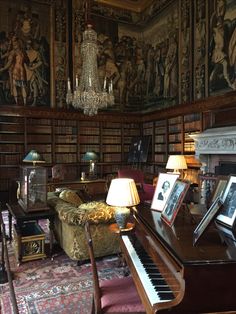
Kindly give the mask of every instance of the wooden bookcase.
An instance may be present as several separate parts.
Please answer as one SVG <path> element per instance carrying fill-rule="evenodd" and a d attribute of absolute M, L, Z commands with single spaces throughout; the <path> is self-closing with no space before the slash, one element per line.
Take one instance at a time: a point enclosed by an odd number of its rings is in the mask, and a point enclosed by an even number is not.
<path fill-rule="evenodd" d="M 96 153 L 98 157 L 98 162 L 100 162 L 101 156 L 101 131 L 100 122 L 96 121 L 79 121 L 78 124 L 78 139 L 77 146 L 78 144 L 79 168 L 78 170 L 80 174 L 82 172 L 88 173 L 88 171 L 89 167 L 88 162 L 83 161 L 83 158 L 86 152 L 91 152 L 91 151 Z M 101 170 L 99 166 L 98 168 L 98 176 L 102 175 L 101 174 Z"/>
<path fill-rule="evenodd" d="M 183 117 L 181 116 L 176 116 L 178 117 L 171 118 L 167 120 L 168 128 L 168 154 L 172 155 L 173 154 L 182 154 L 183 150 Z"/>
<path fill-rule="evenodd" d="M 54 120 L 54 151 L 53 162 L 54 164 L 69 163 L 77 163 L 78 161 L 77 144 L 77 121 L 73 120 L 69 120 L 59 119 L 58 120 Z"/>
<path fill-rule="evenodd" d="M 235 107 L 235 92 L 214 97 L 194 103 L 181 105 L 147 114 L 126 114 L 102 113 L 94 117 L 86 117 L 77 111 L 59 110 L 48 108 L 34 108 L 18 106 L 0 106 L 0 195 L 2 202 L 8 197 L 12 182 L 18 179 L 20 166 L 25 155 L 32 149 L 36 149 L 46 161 L 45 165 L 48 169 L 49 176 L 53 165 L 60 163 L 66 167 L 66 175 L 65 180 L 78 180 L 82 171 L 87 172 L 88 164 L 83 161 L 83 155 L 88 151 L 94 151 L 99 155 L 98 166 L 98 177 L 103 178 L 108 175 L 115 175 L 120 167 L 127 165 L 127 158 L 132 138 L 141 135 L 150 135 L 152 139 L 147 163 L 141 165 L 144 171 L 157 174 L 159 170 L 164 168 L 169 154 L 184 154 L 187 160 L 188 166 L 198 171 L 199 165 L 194 158 L 194 143 L 188 134 L 202 131 L 208 127 L 235 125 L 236 112 Z"/>
<path fill-rule="evenodd" d="M 123 130 L 122 140 L 123 146 L 122 144 L 123 152 L 122 160 L 126 163 L 127 163 L 129 150 L 130 149 L 130 145 L 134 137 L 137 137 L 142 135 L 142 131 L 141 124 L 137 123 L 123 123 Z"/>
<path fill-rule="evenodd" d="M 22 162 L 25 155 L 25 119 L 24 117 L 13 116 L 9 115 L 5 116 L 1 115 L 0 118 L 0 199 L 2 203 L 7 202 L 11 194 L 12 186 L 12 180 L 16 180 L 20 175 L 20 170 L 19 166 Z"/>
<path fill-rule="evenodd" d="M 53 134 L 52 130 L 52 126 L 53 122 L 51 119 L 31 118 L 26 118 L 26 133 L 25 131 L 26 139 L 26 153 L 30 151 L 31 150 L 36 150 L 42 157 L 45 161 L 45 162 L 49 164 L 53 162 L 52 153 L 53 149 L 52 148 L 53 143 L 52 134 Z"/>
<path fill-rule="evenodd" d="M 159 121 L 155 121 L 154 124 L 154 162 L 158 164 L 162 164 L 167 162 L 167 155 L 168 157 L 167 150 L 167 120 L 161 120 Z"/>

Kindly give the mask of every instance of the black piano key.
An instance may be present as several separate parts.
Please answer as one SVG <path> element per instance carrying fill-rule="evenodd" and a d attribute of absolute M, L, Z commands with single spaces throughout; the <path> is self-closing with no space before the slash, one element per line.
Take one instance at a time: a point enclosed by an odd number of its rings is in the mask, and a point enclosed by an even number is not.
<path fill-rule="evenodd" d="M 159 297 L 163 300 L 170 300 L 174 299 L 174 296 L 172 292 L 164 293 L 158 291 L 158 293 Z"/>
<path fill-rule="evenodd" d="M 154 286 L 160 285 L 164 285 L 163 286 L 165 285 L 168 286 L 165 281 L 166 280 L 160 279 L 154 279 L 150 278 L 150 279 Z"/>

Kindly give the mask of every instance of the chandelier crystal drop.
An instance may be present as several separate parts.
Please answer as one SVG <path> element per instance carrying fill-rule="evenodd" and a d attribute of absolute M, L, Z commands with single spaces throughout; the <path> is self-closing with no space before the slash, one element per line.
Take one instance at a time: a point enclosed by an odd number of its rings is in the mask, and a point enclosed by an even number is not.
<path fill-rule="evenodd" d="M 103 89 L 101 89 L 98 73 L 97 58 L 98 54 L 97 37 L 97 33 L 92 29 L 92 25 L 88 24 L 87 28 L 83 33 L 83 41 L 81 45 L 82 67 L 81 77 L 80 78 L 80 83 L 77 74 L 76 77 L 76 81 L 74 93 L 72 93 L 70 82 L 69 78 L 68 81 L 66 100 L 67 104 L 72 104 L 73 107 L 82 109 L 85 115 L 93 116 L 97 114 L 99 109 L 114 105 L 113 85 L 110 79 L 108 83 L 106 76 L 104 80 Z"/>

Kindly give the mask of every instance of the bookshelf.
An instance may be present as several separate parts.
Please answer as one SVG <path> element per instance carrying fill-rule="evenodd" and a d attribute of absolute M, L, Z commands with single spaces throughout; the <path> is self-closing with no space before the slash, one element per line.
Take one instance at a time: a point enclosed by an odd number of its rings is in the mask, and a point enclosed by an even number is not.
<path fill-rule="evenodd" d="M 122 157 L 121 153 L 122 149 L 122 127 L 121 129 L 122 124 L 117 122 L 103 122 L 102 125 L 102 135 L 101 139 L 102 147 L 101 152 L 102 150 L 102 158 L 101 158 L 104 163 L 108 163 L 112 162 L 117 163 L 121 163 L 122 161 Z"/>
<path fill-rule="evenodd" d="M 192 113 L 194 114 L 180 115 L 166 119 L 155 120 L 153 121 L 144 122 L 142 131 L 144 135 L 152 135 L 152 150 L 151 157 L 142 167 L 145 172 L 156 174 L 163 169 L 165 169 L 169 154 L 170 155 L 176 154 L 181 154 L 185 155 L 186 160 L 188 167 L 187 173 L 189 178 L 196 178 L 199 172 L 200 164 L 195 158 L 195 149 L 194 142 L 189 135 L 198 132 L 202 132 L 202 115 L 199 113 Z"/>
<path fill-rule="evenodd" d="M 141 126 L 139 123 L 123 123 L 122 141 L 123 145 L 122 146 L 123 150 L 122 159 L 125 163 L 127 163 L 129 150 L 132 140 L 132 138 L 137 137 L 142 135 Z"/>
<path fill-rule="evenodd" d="M 13 179 L 19 178 L 19 165 L 21 164 L 25 154 L 25 118 L 23 117 L 13 116 L 9 115 L 5 116 L 1 115 L 0 118 L 0 196 L 1 202 L 8 200 L 10 193 Z"/>
<path fill-rule="evenodd" d="M 187 155 L 191 155 L 195 153 L 195 145 L 194 141 L 189 135 L 191 134 L 200 133 L 202 129 L 202 123 L 201 116 L 198 112 L 197 114 L 193 114 L 187 115 L 184 116 L 184 154 Z"/>
<path fill-rule="evenodd" d="M 182 116 L 178 116 L 173 118 L 168 119 L 167 124 L 168 122 L 168 153 L 171 154 L 181 154 L 183 151 L 183 142 L 182 138 L 183 134 L 183 118 Z"/>
<path fill-rule="evenodd" d="M 168 158 L 167 149 L 167 120 L 161 120 L 159 121 L 155 121 L 154 124 L 154 162 L 158 164 L 163 164 L 167 162 L 167 156 Z"/>
<path fill-rule="evenodd" d="M 86 152 L 95 152 L 98 156 L 98 162 L 100 162 L 101 158 L 101 131 L 100 122 L 98 121 L 79 121 L 78 124 L 78 145 L 79 153 L 78 151 L 79 159 L 79 173 L 83 172 L 88 173 L 89 166 L 88 162 L 83 162 L 83 158 Z M 98 168 L 98 174 L 100 177 L 101 171 L 100 167 L 98 167 Z"/>
<path fill-rule="evenodd" d="M 77 143 L 77 121 L 73 120 L 68 120 L 60 119 L 58 120 L 54 120 L 54 150 L 53 163 L 55 164 L 74 163 L 78 162 Z"/>
<path fill-rule="evenodd" d="M 30 118 L 26 118 L 26 153 L 30 151 L 31 150 L 36 150 L 48 164 L 52 163 L 52 142 L 53 144 L 52 137 L 52 123 L 51 119 Z"/>
<path fill-rule="evenodd" d="M 169 153 L 177 154 L 181 153 L 188 157 L 187 163 L 197 167 L 192 160 L 194 153 L 194 144 L 189 136 L 190 133 L 202 131 L 202 114 L 185 114 L 166 118 L 149 115 L 147 119 L 143 119 L 139 116 L 131 115 L 127 117 L 120 115 L 101 116 L 86 118 L 78 113 L 47 110 L 35 110 L 31 108 L 25 108 L 20 111 L 14 110 L 3 112 L 0 117 L 0 188 L 0 192 L 7 194 L 12 182 L 19 178 L 19 168 L 25 155 L 32 149 L 36 149 L 46 161 L 45 165 L 48 169 L 49 179 L 52 166 L 62 163 L 65 169 L 65 180 L 79 180 L 82 171 L 88 173 L 88 163 L 83 161 L 84 154 L 89 151 L 94 151 L 98 156 L 97 168 L 98 172 L 98 179 L 116 175 L 119 168 L 126 166 L 136 166 L 127 162 L 131 142 L 134 137 L 145 136 L 151 136 L 151 143 L 148 156 L 148 162 L 139 165 L 146 174 L 157 174 L 160 168 L 165 168 Z"/>

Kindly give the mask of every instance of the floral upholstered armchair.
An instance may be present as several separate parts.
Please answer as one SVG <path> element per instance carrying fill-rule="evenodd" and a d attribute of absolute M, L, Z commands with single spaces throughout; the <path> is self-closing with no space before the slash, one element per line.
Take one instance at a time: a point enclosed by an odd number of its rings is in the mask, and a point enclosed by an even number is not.
<path fill-rule="evenodd" d="M 119 235 L 111 232 L 109 228 L 109 225 L 115 222 L 113 207 L 109 206 L 104 201 L 85 201 L 81 196 L 80 191 L 65 190 L 59 193 L 55 192 L 48 192 L 48 205 L 56 211 L 55 223 L 54 230 L 56 239 L 61 247 L 70 258 L 74 260 L 81 261 L 87 260 L 89 256 L 85 239 L 84 228 L 86 221 L 90 221 L 92 234 L 93 234 L 95 255 L 101 257 L 119 252 Z"/>

